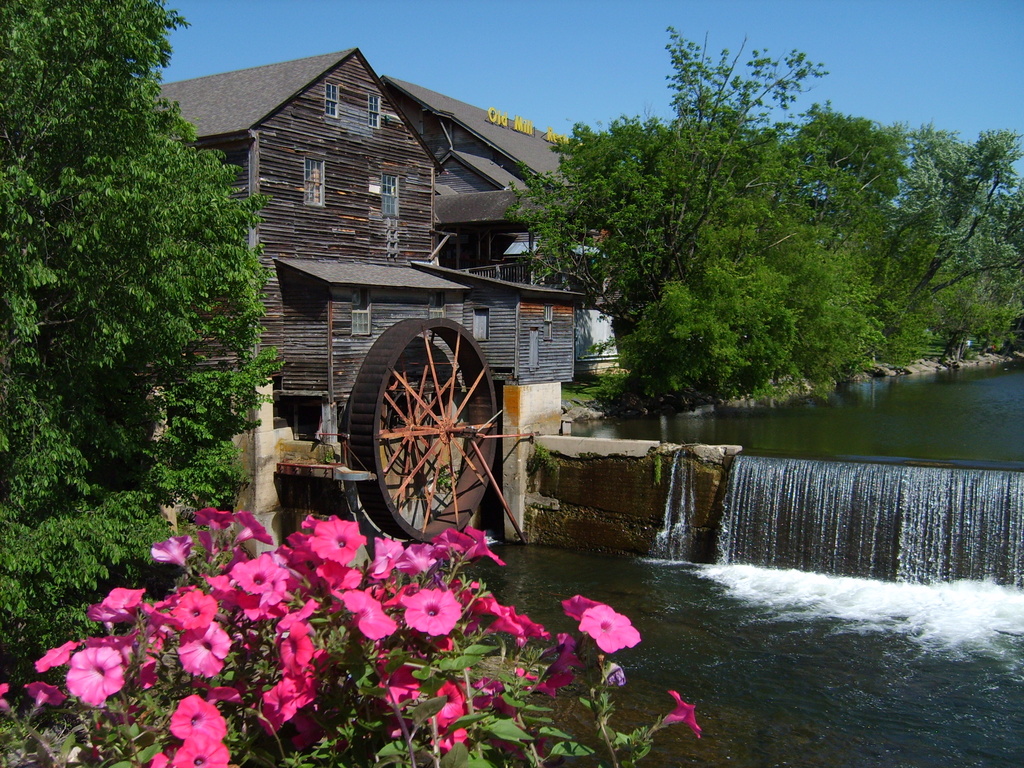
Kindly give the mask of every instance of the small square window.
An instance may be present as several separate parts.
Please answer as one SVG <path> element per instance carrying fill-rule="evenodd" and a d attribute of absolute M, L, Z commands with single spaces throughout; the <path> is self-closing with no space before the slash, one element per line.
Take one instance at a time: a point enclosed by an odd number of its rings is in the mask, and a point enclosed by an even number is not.
<path fill-rule="evenodd" d="M 367 98 L 367 122 L 370 127 L 375 128 L 380 128 L 381 124 L 380 99 L 380 95 L 370 94 Z"/>
<path fill-rule="evenodd" d="M 398 188 L 398 177 L 393 175 L 382 174 L 380 187 L 381 191 L 381 212 L 383 216 L 397 217 L 399 209 L 398 198 L 399 193 Z"/>
<path fill-rule="evenodd" d="M 325 84 L 325 93 L 324 112 L 326 116 L 333 117 L 338 117 L 338 85 Z"/>
<path fill-rule="evenodd" d="M 473 331 L 474 338 L 478 340 L 487 340 L 489 337 L 489 308 L 474 308 Z"/>
<path fill-rule="evenodd" d="M 306 158 L 304 162 L 304 185 L 305 203 L 309 205 L 322 206 L 324 202 L 324 178 L 325 166 L 324 161 Z"/>

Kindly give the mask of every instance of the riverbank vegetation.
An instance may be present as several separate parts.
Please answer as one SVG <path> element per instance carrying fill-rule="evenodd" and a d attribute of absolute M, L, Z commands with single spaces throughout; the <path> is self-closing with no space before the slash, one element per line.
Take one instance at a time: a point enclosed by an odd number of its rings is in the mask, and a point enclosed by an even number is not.
<path fill-rule="evenodd" d="M 578 124 L 562 146 L 559 172 L 530 179 L 517 214 L 538 236 L 537 268 L 570 284 L 613 321 L 627 389 L 649 394 L 694 389 L 724 396 L 761 395 L 800 381 L 826 387 L 881 359 L 899 365 L 921 356 L 930 336 L 939 336 L 946 356 L 959 357 L 969 338 L 998 349 L 1020 337 L 1024 315 L 1024 194 L 1015 165 L 1023 156 L 1019 135 L 997 129 L 970 141 L 936 127 L 884 126 L 833 110 L 827 103 L 793 115 L 794 103 L 825 70 L 798 51 L 777 59 L 755 49 L 748 59 L 725 51 L 719 56 L 670 30 L 672 118 L 619 117 L 603 129 Z"/>

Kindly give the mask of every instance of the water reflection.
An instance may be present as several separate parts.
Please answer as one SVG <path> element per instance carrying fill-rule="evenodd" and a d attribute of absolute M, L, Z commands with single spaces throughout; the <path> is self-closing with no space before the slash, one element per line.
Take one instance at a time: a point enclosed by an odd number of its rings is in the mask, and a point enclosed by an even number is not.
<path fill-rule="evenodd" d="M 573 424 L 574 435 L 650 439 L 679 443 L 738 444 L 750 451 L 809 456 L 870 456 L 1024 463 L 1024 365 L 1018 364 L 871 380 L 841 387 L 825 402 L 811 402 L 784 408 L 719 409 L 709 413 L 655 417 L 644 419 Z"/>

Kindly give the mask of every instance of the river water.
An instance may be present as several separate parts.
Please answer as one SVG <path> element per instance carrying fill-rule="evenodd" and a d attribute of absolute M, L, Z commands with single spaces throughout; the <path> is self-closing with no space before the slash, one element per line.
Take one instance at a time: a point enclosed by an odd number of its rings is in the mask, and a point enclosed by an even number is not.
<path fill-rule="evenodd" d="M 1024 463 L 1024 364 L 1019 363 L 869 380 L 840 387 L 826 400 L 779 408 L 741 408 L 629 420 L 608 420 L 573 424 L 573 435 L 657 440 L 675 443 L 738 444 L 749 452 L 821 457 L 901 457 L 947 461 Z"/>
<path fill-rule="evenodd" d="M 658 768 L 682 765 L 821 768 L 1020 768 L 1024 763 L 1024 591 L 981 581 L 913 584 L 737 564 L 702 565 L 645 558 L 617 558 L 509 545 L 500 550 L 509 567 L 489 570 L 485 579 L 497 594 L 556 631 L 571 628 L 558 602 L 577 593 L 605 602 L 631 617 L 644 638 L 638 647 L 615 654 L 630 678 L 620 695 L 619 729 L 643 723 L 672 708 L 665 689 L 674 689 L 696 706 L 705 737 L 697 741 L 684 725 L 661 733 L 647 765 Z M 841 388 L 827 402 L 780 409 L 751 409 L 574 426 L 574 434 L 684 442 L 740 444 L 750 453 L 839 458 L 905 458 L 1019 469 L 1024 461 L 1024 365 L 867 381 Z M 578 704 L 567 716 L 586 718 Z"/>

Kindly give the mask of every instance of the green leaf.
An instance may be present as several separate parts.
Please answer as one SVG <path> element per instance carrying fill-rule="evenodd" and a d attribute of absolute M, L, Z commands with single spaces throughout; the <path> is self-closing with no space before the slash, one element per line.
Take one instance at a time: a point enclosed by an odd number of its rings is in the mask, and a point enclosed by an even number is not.
<path fill-rule="evenodd" d="M 595 754 L 595 750 L 585 745 L 571 741 L 563 741 L 555 744 L 550 754 L 556 756 L 583 757 Z"/>
<path fill-rule="evenodd" d="M 416 725 L 420 725 L 430 718 L 438 714 L 447 703 L 447 696 L 439 696 L 427 700 L 421 703 L 414 708 L 411 714 L 411 718 Z"/>
<path fill-rule="evenodd" d="M 440 764 L 441 768 L 468 768 L 469 762 L 469 753 L 464 743 L 459 742 L 455 742 L 451 749 L 441 759 Z"/>
<path fill-rule="evenodd" d="M 500 719 L 484 726 L 484 729 L 495 737 L 505 741 L 516 743 L 521 743 L 528 742 L 533 740 L 531 736 L 520 728 L 516 723 L 509 719 Z"/>

